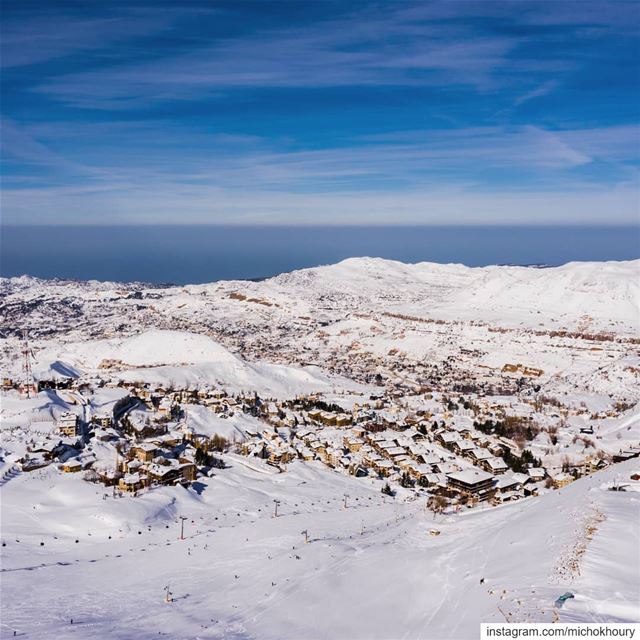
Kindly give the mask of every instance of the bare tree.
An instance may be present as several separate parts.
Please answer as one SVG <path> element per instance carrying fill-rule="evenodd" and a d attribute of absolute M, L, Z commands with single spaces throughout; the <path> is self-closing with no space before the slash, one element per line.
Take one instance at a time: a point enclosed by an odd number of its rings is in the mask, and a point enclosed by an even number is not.
<path fill-rule="evenodd" d="M 433 495 L 428 498 L 427 504 L 427 508 L 434 513 L 434 520 L 437 515 L 443 513 L 448 505 L 448 500 L 443 496 L 437 495 Z"/>

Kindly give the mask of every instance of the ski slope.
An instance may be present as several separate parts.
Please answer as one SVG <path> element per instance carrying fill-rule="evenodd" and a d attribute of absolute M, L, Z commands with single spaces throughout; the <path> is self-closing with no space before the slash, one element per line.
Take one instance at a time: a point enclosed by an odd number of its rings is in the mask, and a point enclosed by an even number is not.
<path fill-rule="evenodd" d="M 229 468 L 187 490 L 162 488 L 135 498 L 95 499 L 104 489 L 64 476 L 53 481 L 50 470 L 17 476 L 1 487 L 3 531 L 1 595 L 3 603 L 2 637 L 11 637 L 14 630 L 31 638 L 214 638 L 309 639 L 476 638 L 481 621 L 640 621 L 638 572 L 640 565 L 638 530 L 628 525 L 640 517 L 639 491 L 615 492 L 606 490 L 617 478 L 628 476 L 637 464 L 624 463 L 545 495 L 496 508 L 435 517 L 407 493 L 392 498 L 384 497 L 376 484 L 331 473 L 314 464 L 294 463 L 288 473 L 275 476 L 238 464 L 230 457 Z M 561 609 L 553 608 L 554 599 L 569 589 L 576 596 Z M 184 540 L 179 540 L 178 516 L 186 516 Z M 172 593 L 173 602 L 164 602 L 166 584 Z M 278 518 L 274 517 L 274 499 L 281 500 Z"/>

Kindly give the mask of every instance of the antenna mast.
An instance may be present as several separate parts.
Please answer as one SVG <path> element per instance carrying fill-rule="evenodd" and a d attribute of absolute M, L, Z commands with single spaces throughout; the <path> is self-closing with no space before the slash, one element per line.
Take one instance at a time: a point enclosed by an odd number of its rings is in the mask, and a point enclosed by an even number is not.
<path fill-rule="evenodd" d="M 31 362 L 32 352 L 29 346 L 28 339 L 28 335 L 26 330 L 22 330 L 22 335 L 23 372 L 24 380 L 24 392 L 27 398 L 30 398 L 32 388 L 34 389 L 32 367 Z"/>

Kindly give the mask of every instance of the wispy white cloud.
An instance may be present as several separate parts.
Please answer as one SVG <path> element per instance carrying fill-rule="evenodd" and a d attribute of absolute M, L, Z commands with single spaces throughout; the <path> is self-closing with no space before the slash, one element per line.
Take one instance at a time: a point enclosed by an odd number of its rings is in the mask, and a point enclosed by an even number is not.
<path fill-rule="evenodd" d="M 605 105 L 587 125 L 571 125 L 574 105 L 567 102 L 567 116 L 558 118 L 544 108 L 601 57 L 600 37 L 634 36 L 635 3 L 587 2 L 575 13 L 564 3 L 459 0 L 455 2 L 376 3 L 341 6 L 336 17 L 311 20 L 235 23 L 228 29 L 198 28 L 199 17 L 209 21 L 212 11 L 190 6 L 161 10 L 108 3 L 93 15 L 20 13 L 4 21 L 2 46 L 5 71 L 21 99 L 10 101 L 12 117 L 2 121 L 4 221 L 87 221 L 288 222 L 508 222 L 509 211 L 516 221 L 541 222 L 590 220 L 598 215 L 629 221 L 637 201 L 638 127 L 627 124 Z M 371 120 L 359 129 L 376 135 L 345 133 L 360 112 Z M 384 114 L 373 113 L 359 94 L 378 97 Z M 263 100 L 268 112 L 251 122 Z M 322 109 L 324 95 L 333 113 L 326 116 Z M 402 125 L 419 127 L 414 131 L 392 131 Z M 299 119 L 289 132 L 287 114 Z M 447 122 L 448 129 L 434 129 L 433 122 Z M 342 96 L 352 101 L 341 114 Z M 619 52 L 618 39 L 608 55 Z"/>
<path fill-rule="evenodd" d="M 558 41 L 557 24 L 567 30 L 561 35 L 592 39 L 612 29 L 625 31 L 624 16 L 630 18 L 637 10 L 629 3 L 582 3 L 580 12 L 570 12 L 559 3 L 521 2 L 460 2 L 378 6 L 316 23 L 235 35 L 204 44 L 198 39 L 186 46 L 137 61 L 114 59 L 114 64 L 86 71 L 58 74 L 41 82 L 35 90 L 67 104 L 87 108 L 123 110 L 171 101 L 185 101 L 224 96 L 230 91 L 257 88 L 315 88 L 357 86 L 397 86 L 470 87 L 483 92 L 506 87 L 515 92 L 513 103 L 516 107 L 557 89 L 561 81 L 556 74 L 578 70 L 582 62 L 567 56 L 567 50 L 554 56 L 551 49 L 545 56 L 533 55 L 526 48 L 533 42 Z M 36 48 L 17 46 L 8 59 L 51 54 L 97 44 L 96 33 L 103 31 L 103 45 L 108 48 L 115 37 L 121 39 L 163 28 L 182 17 L 177 9 L 173 13 L 157 12 L 162 18 L 134 20 L 117 30 L 118 19 L 73 23 L 66 29 L 54 30 L 60 36 L 41 35 L 43 46 Z M 498 21 L 499 29 L 486 26 L 487 15 Z M 24 42 L 24 32 L 14 37 L 19 45 Z"/>
<path fill-rule="evenodd" d="M 30 162 L 73 173 L 74 185 L 36 188 L 32 184 L 5 180 L 3 199 L 8 222 L 20 220 L 70 222 L 168 222 L 177 219 L 186 223 L 329 223 L 366 221 L 431 224 L 451 222 L 480 223 L 517 222 L 586 222 L 606 213 L 607 220 L 632 222 L 637 213 L 637 171 L 633 170 L 639 127 L 551 131 L 535 127 L 486 127 L 432 131 L 395 132 L 353 140 L 349 144 L 323 149 L 273 149 L 262 139 L 243 139 L 240 146 L 233 136 L 216 135 L 207 150 L 187 148 L 167 164 L 165 151 L 182 142 L 201 139 L 201 131 L 169 131 L 151 151 L 147 146 L 152 131 L 141 132 L 120 124 L 108 126 L 110 147 L 92 150 L 91 159 L 61 157 L 31 137 L 31 132 L 13 138 Z M 620 164 L 630 171 L 616 171 L 617 181 L 597 181 L 579 174 L 583 168 L 604 163 Z M 64 129 L 38 127 L 40 135 L 64 137 Z M 517 174 L 520 180 L 495 183 L 495 173 Z M 143 135 L 140 155 L 133 152 Z"/>
<path fill-rule="evenodd" d="M 531 90 L 517 97 L 514 101 L 514 106 L 519 106 L 529 101 L 546 95 L 550 93 L 558 87 L 560 83 L 556 78 L 543 83 Z"/>
<path fill-rule="evenodd" d="M 53 8 L 39 11 L 29 8 L 28 4 L 15 13 L 4 11 L 2 29 L 0 67 L 7 69 L 37 64 L 74 54 L 101 51 L 104 55 L 104 61 L 121 59 L 117 48 L 124 47 L 124 54 L 133 52 L 144 53 L 144 46 L 140 40 L 153 35 L 168 33 L 185 19 L 215 14 L 215 9 L 201 8 L 190 6 L 157 8 L 131 5 L 119 5 L 115 2 L 102 4 L 102 10 L 95 15 L 87 8 L 83 11 L 70 5 L 65 12 Z"/>
<path fill-rule="evenodd" d="M 429 20 L 412 21 L 411 15 L 392 6 L 390 10 L 366 11 L 308 26 L 266 30 L 258 33 L 220 40 L 203 48 L 199 43 L 189 49 L 143 62 L 114 65 L 107 68 L 55 77 L 41 84 L 37 90 L 66 103 L 84 107 L 123 109 L 139 106 L 150 101 L 190 100 L 238 89 L 261 87 L 316 87 L 459 84 L 481 88 L 491 86 L 493 74 L 509 61 L 509 53 L 517 44 L 516 37 L 479 32 L 470 25 L 452 23 L 445 25 Z"/>
<path fill-rule="evenodd" d="M 569 192 L 526 191 L 491 193 L 472 193 L 448 189 L 407 191 L 393 194 L 352 193 L 307 194 L 267 191 L 234 191 L 209 186 L 167 183 L 150 189 L 138 187 L 100 193 L 99 199 L 94 191 L 56 189 L 5 191 L 4 200 L 11 213 L 4 223 L 103 224 L 107 220 L 112 224 L 219 224 L 362 224 L 364 215 L 367 224 L 596 224 L 605 221 L 609 224 L 637 224 L 638 193 L 636 188 L 597 189 Z M 567 216 L 565 212 L 579 212 L 578 216 Z"/>

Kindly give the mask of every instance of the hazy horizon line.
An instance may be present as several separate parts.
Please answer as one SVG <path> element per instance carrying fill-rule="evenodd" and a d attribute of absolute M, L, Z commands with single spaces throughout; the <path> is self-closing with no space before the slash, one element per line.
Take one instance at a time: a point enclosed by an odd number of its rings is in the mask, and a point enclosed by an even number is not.
<path fill-rule="evenodd" d="M 46 227 L 59 228 L 63 227 L 104 228 L 131 227 L 203 227 L 236 228 L 380 228 L 477 228 L 481 227 L 502 228 L 632 228 L 640 230 L 640 219 L 637 223 L 623 222 L 562 222 L 554 223 L 548 222 L 536 223 L 531 221 L 519 223 L 490 222 L 472 223 L 453 222 L 449 223 L 377 223 L 373 222 L 363 223 L 277 223 L 211 223 L 199 222 L 171 223 L 143 222 L 125 223 L 121 222 L 113 223 L 66 223 L 0 223 L 0 228 L 41 228 Z"/>

